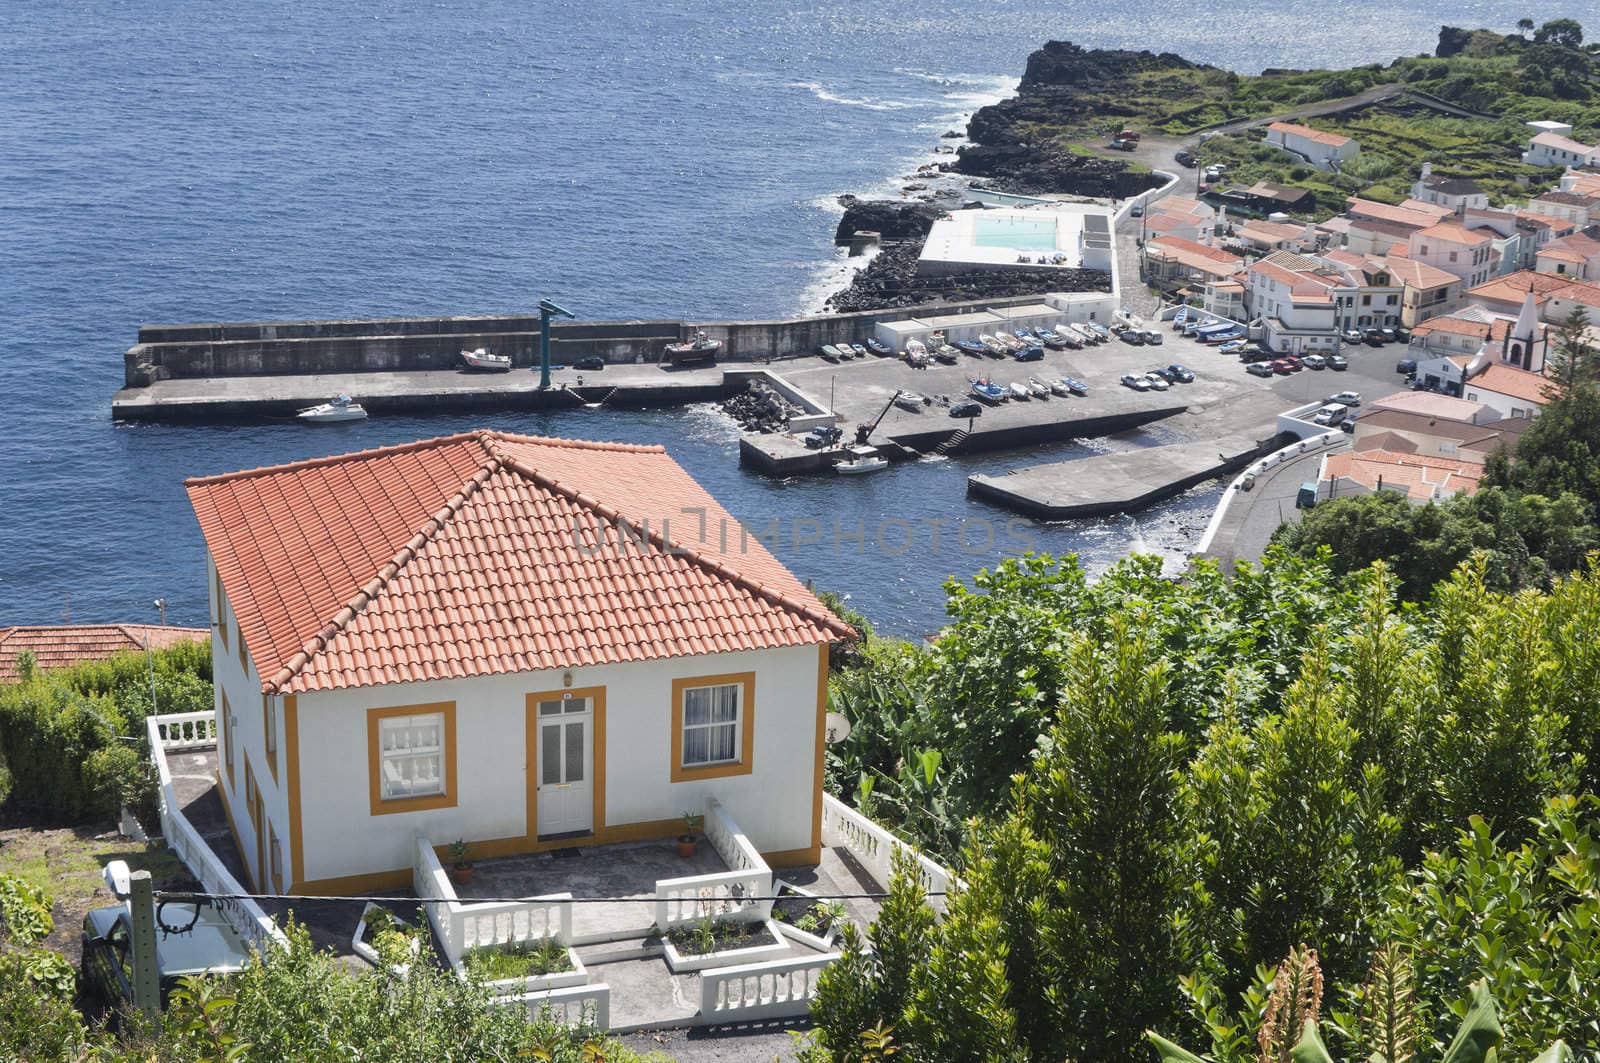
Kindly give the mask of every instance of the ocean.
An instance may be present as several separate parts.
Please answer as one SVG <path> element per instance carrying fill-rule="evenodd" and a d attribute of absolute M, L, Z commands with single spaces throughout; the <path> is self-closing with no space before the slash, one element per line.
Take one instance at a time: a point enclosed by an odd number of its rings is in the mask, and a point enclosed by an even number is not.
<path fill-rule="evenodd" d="M 1039 453 L 912 464 L 854 482 L 765 480 L 736 468 L 737 431 L 712 407 L 653 413 L 397 417 L 317 431 L 293 424 L 214 427 L 118 426 L 108 408 L 139 324 L 387 315 L 525 312 L 545 296 L 587 317 L 768 317 L 816 310 L 850 269 L 831 242 L 839 194 L 889 195 L 974 108 L 1011 92 L 1031 50 L 1052 37 L 1100 47 L 1150 47 L 1252 73 L 1264 67 L 1347 66 L 1432 50 L 1440 24 L 1501 27 L 1575 12 L 1551 3 L 1345 2 L 1322 30 L 1308 32 L 1303 7 L 1286 3 L 872 0 L 838 3 L 709 0 L 437 3 L 13 0 L 0 6 L 0 403 L 0 484 L 7 514 L 0 532 L 0 623 L 155 621 L 159 597 L 171 623 L 206 623 L 202 541 L 182 489 L 183 478 L 488 426 L 510 430 L 663 444 L 739 518 L 776 531 L 776 551 L 803 578 L 843 593 L 883 630 L 918 637 L 940 626 L 944 583 L 1023 547 L 1079 552 L 1092 568 L 1138 548 L 1179 558 L 1207 519 L 1218 489 L 1208 486 L 1136 516 L 1050 526 L 1019 522 L 963 498 L 966 474 L 1038 461 Z M 1048 448 L 1050 458 L 1151 442 L 1150 436 Z"/>

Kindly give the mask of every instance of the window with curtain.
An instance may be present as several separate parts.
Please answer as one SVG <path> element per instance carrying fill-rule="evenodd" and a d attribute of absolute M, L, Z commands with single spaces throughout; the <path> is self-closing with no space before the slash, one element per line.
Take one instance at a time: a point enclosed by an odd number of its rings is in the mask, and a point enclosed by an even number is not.
<path fill-rule="evenodd" d="M 739 739 L 741 683 L 691 688 L 684 691 L 682 764 L 686 767 L 735 762 L 739 757 Z"/>
<path fill-rule="evenodd" d="M 379 721 L 381 795 L 384 800 L 444 794 L 444 717 L 441 712 L 423 715 L 385 718 Z"/>

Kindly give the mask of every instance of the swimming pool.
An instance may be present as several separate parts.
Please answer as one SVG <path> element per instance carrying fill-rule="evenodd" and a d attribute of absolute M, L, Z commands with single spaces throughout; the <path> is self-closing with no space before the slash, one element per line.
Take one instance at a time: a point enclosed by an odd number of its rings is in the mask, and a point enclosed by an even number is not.
<path fill-rule="evenodd" d="M 1011 215 L 998 217 L 979 217 L 974 219 L 974 245 L 984 247 L 997 247 L 1028 251 L 1054 251 L 1057 246 L 1056 229 L 1057 221 L 1053 218 L 1024 218 Z"/>

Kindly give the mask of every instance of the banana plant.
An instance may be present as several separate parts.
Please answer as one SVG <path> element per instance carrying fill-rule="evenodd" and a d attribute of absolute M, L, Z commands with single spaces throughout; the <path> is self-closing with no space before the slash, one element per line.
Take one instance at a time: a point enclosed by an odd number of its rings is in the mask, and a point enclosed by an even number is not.
<path fill-rule="evenodd" d="M 1499 1063 L 1498 1049 L 1502 1036 L 1495 1003 L 1484 981 L 1472 987 L 1468 1010 L 1460 1028 L 1437 1063 Z M 1290 1054 L 1291 1063 L 1335 1063 L 1319 1035 L 1316 1019 L 1308 1019 Z M 1204 1059 L 1152 1032 L 1146 1036 L 1155 1048 L 1161 1063 L 1208 1063 Z M 1557 1040 L 1531 1063 L 1573 1063 L 1573 1054 L 1563 1041 Z M 1380 1052 L 1374 1052 L 1366 1063 L 1391 1063 Z"/>

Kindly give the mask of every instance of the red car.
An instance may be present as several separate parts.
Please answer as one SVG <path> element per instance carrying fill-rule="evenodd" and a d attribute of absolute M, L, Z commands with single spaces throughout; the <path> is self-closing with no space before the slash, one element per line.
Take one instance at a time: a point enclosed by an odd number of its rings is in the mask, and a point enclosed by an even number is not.
<path fill-rule="evenodd" d="M 1286 355 L 1282 360 L 1288 363 L 1292 372 L 1297 372 L 1302 371 L 1305 367 L 1301 356 L 1295 355 Z"/>
<path fill-rule="evenodd" d="M 1293 372 L 1296 367 L 1288 358 L 1280 358 L 1272 361 L 1271 366 L 1273 372 L 1282 375 L 1288 375 Z"/>

